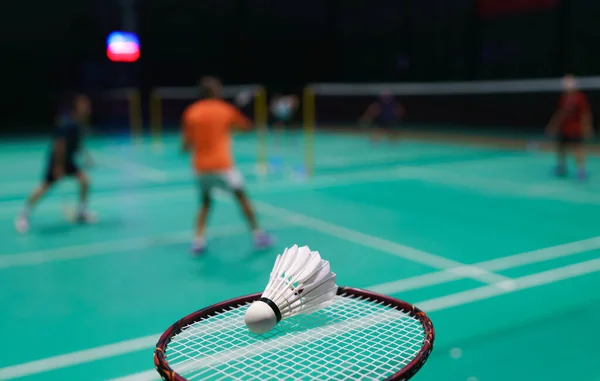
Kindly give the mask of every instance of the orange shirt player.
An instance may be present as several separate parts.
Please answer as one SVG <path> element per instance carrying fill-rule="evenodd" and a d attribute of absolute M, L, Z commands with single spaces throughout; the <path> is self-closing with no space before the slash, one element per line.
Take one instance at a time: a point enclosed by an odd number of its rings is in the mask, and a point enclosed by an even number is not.
<path fill-rule="evenodd" d="M 585 166 L 585 150 L 584 141 L 593 136 L 592 120 L 590 108 L 588 100 L 585 94 L 577 89 L 577 85 L 575 77 L 571 75 L 566 75 L 562 81 L 563 93 L 559 101 L 558 107 L 547 127 L 547 133 L 556 138 L 557 142 L 556 148 L 558 163 L 554 173 L 559 176 L 564 176 L 567 174 L 566 165 L 566 156 L 568 150 L 573 150 L 576 162 L 578 168 L 577 175 L 578 180 L 585 180 L 588 176 Z"/>
<path fill-rule="evenodd" d="M 184 111 L 182 119 L 183 129 L 183 150 L 193 152 L 193 164 L 197 177 L 197 182 L 201 196 L 202 204 L 197 216 L 195 236 L 192 245 L 192 251 L 196 254 L 200 254 L 206 251 L 205 229 L 207 217 L 212 204 L 211 197 L 211 191 L 216 188 L 232 192 L 239 203 L 247 219 L 254 236 L 254 242 L 257 248 L 265 248 L 271 245 L 274 241 L 273 237 L 260 229 L 254 212 L 244 190 L 243 178 L 239 171 L 235 168 L 232 154 L 231 129 L 236 128 L 247 129 L 251 128 L 251 123 L 237 108 L 221 99 L 222 93 L 222 85 L 217 78 L 207 77 L 202 79 L 200 84 L 203 95 L 203 99 L 192 104 Z"/>

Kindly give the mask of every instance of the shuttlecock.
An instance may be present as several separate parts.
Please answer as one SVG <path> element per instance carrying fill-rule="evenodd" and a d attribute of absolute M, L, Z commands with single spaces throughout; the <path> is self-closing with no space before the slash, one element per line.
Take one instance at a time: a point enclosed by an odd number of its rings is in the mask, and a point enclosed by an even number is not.
<path fill-rule="evenodd" d="M 319 252 L 310 250 L 308 246 L 299 247 L 295 245 L 290 248 L 286 248 L 282 254 L 278 255 L 271 273 L 269 281 L 260 299 L 251 304 L 245 314 L 245 322 L 250 331 L 257 334 L 263 334 L 274 328 L 282 320 L 298 314 L 306 314 L 323 308 L 332 303 L 337 292 L 336 274 L 331 272 L 329 262 L 321 258 Z"/>

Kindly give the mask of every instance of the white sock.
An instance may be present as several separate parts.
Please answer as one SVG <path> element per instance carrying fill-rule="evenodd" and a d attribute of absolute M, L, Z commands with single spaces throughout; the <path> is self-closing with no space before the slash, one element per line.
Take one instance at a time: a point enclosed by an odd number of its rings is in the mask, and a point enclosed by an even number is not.
<path fill-rule="evenodd" d="M 79 208 L 78 210 L 81 215 L 87 211 L 87 206 L 86 202 L 82 202 L 81 200 L 78 208 Z"/>
<path fill-rule="evenodd" d="M 255 239 L 259 237 L 263 233 L 262 230 L 258 229 L 253 231 L 253 236 Z"/>
<path fill-rule="evenodd" d="M 193 240 L 193 245 L 198 246 L 202 246 L 206 243 L 205 242 L 204 236 L 195 236 Z"/>

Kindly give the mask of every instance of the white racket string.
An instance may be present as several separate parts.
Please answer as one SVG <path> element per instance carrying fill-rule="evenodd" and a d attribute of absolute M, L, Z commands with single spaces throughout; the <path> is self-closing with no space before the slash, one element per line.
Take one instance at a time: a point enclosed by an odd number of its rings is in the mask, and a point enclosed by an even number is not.
<path fill-rule="evenodd" d="M 387 305 L 363 298 L 343 296 L 336 296 L 335 301 L 331 306 L 309 315 L 299 315 L 283 321 L 273 330 L 261 337 L 250 333 L 244 324 L 244 314 L 249 304 L 231 308 L 216 315 L 187 326 L 171 340 L 166 349 L 166 359 L 173 370 L 188 380 L 210 380 L 233 379 L 256 380 L 318 379 L 322 380 L 353 379 L 380 379 L 388 377 L 406 366 L 417 355 L 424 344 L 425 331 L 418 319 Z"/>

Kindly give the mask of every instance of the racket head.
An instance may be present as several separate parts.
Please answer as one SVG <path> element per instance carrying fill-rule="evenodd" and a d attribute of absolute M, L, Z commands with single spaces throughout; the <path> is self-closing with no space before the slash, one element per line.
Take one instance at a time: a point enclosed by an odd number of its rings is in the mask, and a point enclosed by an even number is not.
<path fill-rule="evenodd" d="M 415 306 L 400 300 L 361 289 L 346 287 L 339 287 L 336 298 L 344 302 L 368 303 L 379 308 L 379 323 L 386 322 L 380 318 L 387 319 L 386 311 L 392 314 L 402 314 L 412 321 L 413 326 L 422 332 L 418 338 L 407 337 L 409 331 L 399 330 L 403 334 L 394 339 L 395 343 L 391 345 L 388 350 L 396 350 L 400 353 L 407 351 L 402 341 L 411 342 L 410 347 L 418 346 L 411 355 L 410 359 L 402 359 L 403 364 L 401 368 L 388 371 L 386 375 L 373 375 L 379 379 L 392 380 L 409 380 L 422 368 L 432 352 L 435 338 L 435 332 L 432 321 L 426 314 Z M 193 313 L 179 320 L 165 331 L 158 341 L 154 353 L 154 366 L 164 381 L 188 381 L 185 377 L 177 372 L 183 373 L 181 364 L 170 365 L 168 357 L 174 354 L 179 355 L 182 350 L 170 351 L 169 345 L 177 336 L 196 324 L 200 324 L 223 313 L 234 311 L 245 311 L 250 304 L 260 298 L 263 293 L 256 293 L 218 303 Z M 277 346 L 281 341 L 286 340 L 285 332 L 275 332 L 264 340 L 272 340 L 273 345 Z M 236 317 L 236 326 L 248 331 L 243 322 L 243 313 Z M 246 355 L 258 357 L 262 357 L 260 348 L 254 353 L 242 352 Z M 247 333 L 257 339 L 256 345 L 260 347 L 263 336 Z M 338 304 L 333 302 L 333 306 L 306 316 L 309 317 L 321 313 L 325 314 L 328 309 Z M 201 330 L 195 333 L 211 335 L 205 330 Z M 321 331 L 330 331 L 329 327 L 325 324 Z M 264 349 L 267 353 L 274 350 L 272 346 Z M 290 341 L 290 347 L 297 345 L 297 341 Z M 189 358 L 183 367 L 191 365 Z M 371 327 L 367 326 L 364 331 L 368 332 Z M 285 322 L 294 318 L 281 321 L 280 325 Z M 206 378 L 199 378 L 195 375 L 194 380 Z M 308 328 L 307 332 L 311 332 L 312 328 Z M 212 354 L 207 353 L 205 359 Z M 232 376 L 227 379 L 237 379 Z M 379 338 L 372 341 L 377 343 Z M 330 313 L 337 313 L 334 309 Z M 350 327 L 353 331 L 357 327 Z M 397 333 L 389 328 L 390 332 Z M 387 355 L 391 352 L 382 352 Z M 243 378 L 248 378 L 246 373 Z M 360 373 L 354 376 L 360 377 Z"/>

